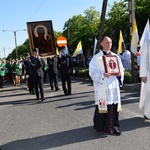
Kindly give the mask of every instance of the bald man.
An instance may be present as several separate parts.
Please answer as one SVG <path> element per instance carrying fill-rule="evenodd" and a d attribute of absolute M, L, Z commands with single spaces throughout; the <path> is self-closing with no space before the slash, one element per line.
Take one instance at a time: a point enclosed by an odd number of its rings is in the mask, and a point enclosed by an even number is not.
<path fill-rule="evenodd" d="M 111 52 L 112 45 L 112 41 L 110 37 L 106 36 L 102 39 L 101 44 L 102 48 L 99 53 L 94 56 L 91 61 L 89 65 L 89 74 L 91 78 L 93 81 L 94 86 L 95 104 L 95 111 L 93 120 L 94 124 L 94 129 L 98 132 L 103 132 L 111 134 L 120 135 L 122 134 L 119 130 L 119 112 L 121 109 L 120 87 L 120 83 L 118 79 L 118 77 L 120 77 L 122 82 L 123 82 L 124 70 L 121 60 L 118 55 L 114 54 L 116 53 Z M 115 76 L 110 73 L 105 72 L 103 58 L 104 55 L 113 55 L 118 59 L 118 63 L 120 72 L 118 72 Z"/>

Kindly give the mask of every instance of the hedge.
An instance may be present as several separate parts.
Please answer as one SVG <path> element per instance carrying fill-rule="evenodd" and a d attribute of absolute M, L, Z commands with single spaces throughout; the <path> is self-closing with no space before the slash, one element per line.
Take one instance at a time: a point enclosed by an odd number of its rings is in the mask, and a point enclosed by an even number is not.
<path fill-rule="evenodd" d="M 90 79 L 89 73 L 89 69 L 87 68 L 85 69 L 78 67 L 73 68 L 75 69 L 75 74 L 73 76 L 82 78 L 86 78 Z M 132 78 L 131 71 L 126 70 L 124 74 L 124 84 L 129 84 L 133 83 L 132 80 Z M 138 82 L 139 74 L 137 71 L 135 74 L 136 82 Z"/>

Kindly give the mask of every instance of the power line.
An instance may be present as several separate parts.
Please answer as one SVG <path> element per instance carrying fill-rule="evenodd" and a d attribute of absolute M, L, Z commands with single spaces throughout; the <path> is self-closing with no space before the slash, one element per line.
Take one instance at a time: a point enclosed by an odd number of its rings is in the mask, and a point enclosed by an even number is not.
<path fill-rule="evenodd" d="M 26 22 L 27 22 L 40 10 L 46 2 L 48 0 L 42 0 L 41 2 L 32 14 L 27 20 Z M 24 27 L 25 23 L 24 23 L 20 26 L 21 27 L 17 29 L 22 29 L 20 28 Z M 8 44 L 6 45 L 10 44 L 10 41 L 12 41 L 10 37 Z"/>
<path fill-rule="evenodd" d="M 40 4 L 38 6 L 33 13 L 26 21 L 26 22 L 30 21 L 30 20 L 42 7 L 46 2 L 48 0 L 42 0 Z M 22 27 L 24 24 L 21 26 Z"/>

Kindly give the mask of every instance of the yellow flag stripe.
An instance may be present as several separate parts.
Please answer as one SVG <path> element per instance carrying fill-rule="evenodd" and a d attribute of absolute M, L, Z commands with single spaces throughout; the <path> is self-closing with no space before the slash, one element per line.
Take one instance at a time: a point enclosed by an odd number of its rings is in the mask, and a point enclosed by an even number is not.
<path fill-rule="evenodd" d="M 122 53 L 122 44 L 123 40 L 122 31 L 120 29 L 120 33 L 118 46 L 118 53 Z"/>

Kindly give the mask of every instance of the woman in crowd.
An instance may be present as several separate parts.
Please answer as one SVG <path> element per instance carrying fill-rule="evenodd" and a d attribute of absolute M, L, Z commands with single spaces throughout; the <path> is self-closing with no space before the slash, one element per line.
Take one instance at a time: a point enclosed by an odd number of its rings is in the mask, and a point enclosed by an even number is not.
<path fill-rule="evenodd" d="M 3 88 L 4 84 L 5 70 L 5 66 L 6 64 L 4 59 L 2 60 L 0 60 L 0 88 Z"/>

